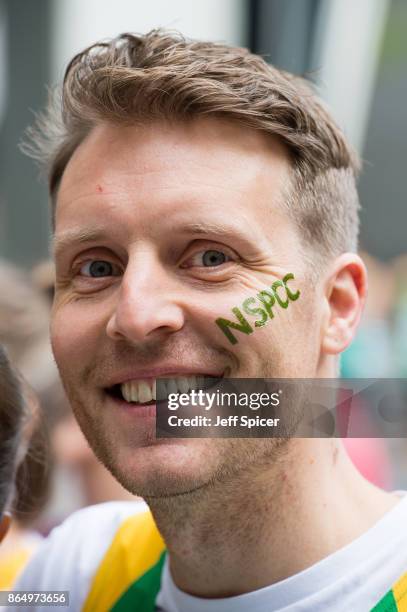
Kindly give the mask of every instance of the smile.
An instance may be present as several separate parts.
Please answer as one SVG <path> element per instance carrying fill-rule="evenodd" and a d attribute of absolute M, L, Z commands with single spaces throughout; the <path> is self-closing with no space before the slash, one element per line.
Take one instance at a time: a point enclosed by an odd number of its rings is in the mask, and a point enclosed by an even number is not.
<path fill-rule="evenodd" d="M 106 389 L 108 395 L 132 404 L 146 405 L 155 404 L 157 397 L 157 379 L 162 386 L 161 391 L 166 394 L 175 393 L 187 393 L 192 390 L 196 390 L 204 388 L 210 380 L 213 384 L 214 375 L 210 376 L 203 374 L 180 376 L 163 377 L 144 379 L 135 379 L 114 385 Z M 222 378 L 223 374 L 215 378 Z"/>

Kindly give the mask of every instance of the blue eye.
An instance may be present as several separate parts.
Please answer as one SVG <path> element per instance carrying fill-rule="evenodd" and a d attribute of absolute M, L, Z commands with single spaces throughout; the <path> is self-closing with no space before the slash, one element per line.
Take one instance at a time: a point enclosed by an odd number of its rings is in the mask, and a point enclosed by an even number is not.
<path fill-rule="evenodd" d="M 85 263 L 81 268 L 81 272 L 84 276 L 88 276 L 93 278 L 97 278 L 111 276 L 117 276 L 117 272 L 115 270 L 115 266 L 110 262 L 102 260 L 93 260 Z"/>
<path fill-rule="evenodd" d="M 202 261 L 204 266 L 217 266 L 222 264 L 227 261 L 227 256 L 223 252 L 215 250 L 208 250 L 203 252 Z"/>
<path fill-rule="evenodd" d="M 230 256 L 226 254 L 222 251 L 214 249 L 208 249 L 195 252 L 182 267 L 213 267 L 219 267 L 223 264 L 232 260 Z"/>

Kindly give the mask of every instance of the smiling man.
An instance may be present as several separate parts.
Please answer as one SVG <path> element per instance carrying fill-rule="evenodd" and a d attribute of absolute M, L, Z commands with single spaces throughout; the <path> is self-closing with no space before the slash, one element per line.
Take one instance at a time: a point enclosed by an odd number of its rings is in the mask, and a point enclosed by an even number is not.
<path fill-rule="evenodd" d="M 145 36 L 124 35 L 108 43 L 97 44 L 75 57 L 66 71 L 60 120 L 51 109 L 36 136 L 37 154 L 48 163 L 54 225 L 54 247 L 57 277 L 51 329 L 54 354 L 75 415 L 96 455 L 128 490 L 143 497 L 148 504 L 114 503 L 82 510 L 56 529 L 27 569 L 18 589 L 70 590 L 71 610 L 162 610 L 166 612 L 229 612 L 288 610 L 366 610 L 383 597 L 407 566 L 407 546 L 400 545 L 401 527 L 407 517 L 407 498 L 375 488 L 354 469 L 338 439 L 279 438 L 261 439 L 199 439 L 155 438 L 156 378 L 171 378 L 170 391 L 188 392 L 206 376 L 241 378 L 336 377 L 338 355 L 351 343 L 366 296 L 366 270 L 357 253 L 358 201 L 355 185 L 357 163 L 344 138 L 318 100 L 302 81 L 277 70 L 243 49 L 187 41 L 177 35 L 156 30 Z M 233 331 L 239 341 L 232 345 L 215 320 L 231 318 L 231 309 L 270 286 L 281 287 L 288 274 L 295 301 L 274 310 L 272 318 L 249 334 Z"/>

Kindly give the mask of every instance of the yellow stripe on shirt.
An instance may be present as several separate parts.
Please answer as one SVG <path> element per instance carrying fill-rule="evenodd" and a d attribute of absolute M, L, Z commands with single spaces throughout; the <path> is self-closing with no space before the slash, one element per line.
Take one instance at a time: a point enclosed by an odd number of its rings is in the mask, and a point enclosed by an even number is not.
<path fill-rule="evenodd" d="M 407 612 L 407 572 L 393 585 L 392 589 L 395 601 L 396 601 L 397 605 L 398 612 Z"/>
<path fill-rule="evenodd" d="M 21 549 L 0 557 L 0 590 L 10 590 L 32 555 L 34 551 L 31 549 L 21 548 Z"/>
<path fill-rule="evenodd" d="M 156 563 L 165 549 L 165 545 L 152 517 L 151 513 L 147 511 L 130 517 L 120 526 L 95 575 L 89 592 L 83 607 L 83 612 L 95 612 L 95 610 L 109 610 L 134 581 L 138 579 Z"/>

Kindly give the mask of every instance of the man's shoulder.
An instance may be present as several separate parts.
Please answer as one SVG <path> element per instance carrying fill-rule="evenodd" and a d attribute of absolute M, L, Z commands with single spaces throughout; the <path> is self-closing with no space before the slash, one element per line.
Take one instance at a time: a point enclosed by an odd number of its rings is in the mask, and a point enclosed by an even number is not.
<path fill-rule="evenodd" d="M 68 590 L 77 603 L 83 602 L 86 597 L 90 584 L 97 569 L 121 527 L 134 516 L 149 514 L 148 506 L 143 502 L 109 502 L 84 508 L 74 513 L 50 533 L 26 567 L 15 588 L 21 590 Z"/>
<path fill-rule="evenodd" d="M 143 501 L 134 500 L 136 501 L 112 501 L 85 507 L 74 512 L 59 525 L 52 530 L 45 542 L 49 542 L 76 534 L 93 538 L 96 532 L 101 533 L 120 527 L 121 523 L 131 516 L 145 512 L 149 512 L 147 504 Z"/>

